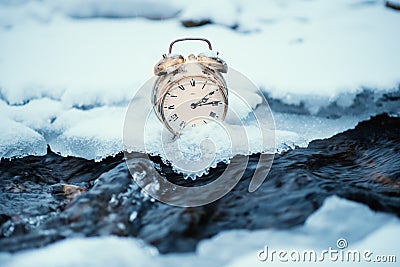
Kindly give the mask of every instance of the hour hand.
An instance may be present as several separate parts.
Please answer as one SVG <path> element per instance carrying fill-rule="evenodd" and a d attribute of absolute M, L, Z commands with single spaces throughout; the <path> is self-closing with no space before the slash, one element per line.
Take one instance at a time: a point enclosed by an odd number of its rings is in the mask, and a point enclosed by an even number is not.
<path fill-rule="evenodd" d="M 194 109 L 198 106 L 201 106 L 202 104 L 207 102 L 209 98 L 208 99 L 206 95 L 205 97 L 204 97 L 198 101 L 193 103 L 191 103 L 191 108 Z"/>
<path fill-rule="evenodd" d="M 191 103 L 191 108 L 194 109 L 201 104 L 199 103 L 201 102 L 194 102 L 196 103 Z"/>

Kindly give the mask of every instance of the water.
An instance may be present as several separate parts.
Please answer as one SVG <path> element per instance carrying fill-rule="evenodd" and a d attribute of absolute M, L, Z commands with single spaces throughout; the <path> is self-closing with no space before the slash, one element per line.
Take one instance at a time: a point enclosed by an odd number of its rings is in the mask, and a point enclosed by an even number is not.
<path fill-rule="evenodd" d="M 0 162 L 1 188 L 1 229 L 0 250 L 5 251 L 16 251 L 43 246 L 58 240 L 78 236 L 97 236 L 110 235 L 139 237 L 147 243 L 156 246 L 161 253 L 193 251 L 200 240 L 210 237 L 228 229 L 289 229 L 302 224 L 321 206 L 325 198 L 335 195 L 366 204 L 372 209 L 400 215 L 400 157 L 400 119 L 381 115 L 360 124 L 356 128 L 330 138 L 311 142 L 308 148 L 298 148 L 276 156 L 268 178 L 256 192 L 250 194 L 247 189 L 259 155 L 252 155 L 244 176 L 235 188 L 223 198 L 205 206 L 194 208 L 177 208 L 153 200 L 137 186 L 131 177 L 121 154 L 98 162 L 72 157 L 61 157 L 49 151 L 46 156 L 33 156 Z M 227 164 L 221 163 L 202 180 L 193 181 L 184 179 L 183 175 L 175 173 L 158 158 L 152 158 L 149 166 L 156 164 L 161 174 L 177 184 L 196 185 L 210 181 L 225 168 Z M 68 194 L 62 194 L 60 184 L 70 184 L 81 188 L 70 189 Z M 80 193 L 71 198 L 71 194 L 77 189 Z"/>

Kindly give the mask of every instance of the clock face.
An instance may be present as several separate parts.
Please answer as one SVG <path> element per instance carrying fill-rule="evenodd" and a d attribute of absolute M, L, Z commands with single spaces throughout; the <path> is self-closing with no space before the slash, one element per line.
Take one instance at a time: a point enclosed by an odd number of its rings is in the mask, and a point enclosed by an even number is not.
<path fill-rule="evenodd" d="M 214 120 L 222 121 L 226 115 L 227 107 L 227 103 L 226 88 L 214 81 L 201 76 L 184 78 L 170 87 L 164 96 L 161 103 L 161 114 L 164 121 L 167 126 L 173 133 L 178 134 L 186 127 L 195 127 L 200 125 L 209 123 Z"/>

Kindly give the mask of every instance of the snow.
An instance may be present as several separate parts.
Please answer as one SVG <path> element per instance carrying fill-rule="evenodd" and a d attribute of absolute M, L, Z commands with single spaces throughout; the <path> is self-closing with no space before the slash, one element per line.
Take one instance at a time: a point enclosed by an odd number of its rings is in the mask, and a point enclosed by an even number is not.
<path fill-rule="evenodd" d="M 40 134 L 29 128 L 21 124 L 4 117 L 0 116 L 0 124 L 2 129 L 0 132 L 0 158 L 11 158 L 17 156 L 37 155 L 41 155 L 46 154 L 47 150 L 47 145 L 45 140 Z"/>
<path fill-rule="evenodd" d="M 3 25 L 10 25 L 11 29 L 2 29 L 1 56 L 1 80 L 3 94 L 10 103 L 18 103 L 32 97 L 32 89 L 40 87 L 44 95 L 54 95 L 91 90 L 88 94 L 94 102 L 111 88 L 128 102 L 130 96 L 127 92 L 134 89 L 149 77 L 152 67 L 166 49 L 172 39 L 182 36 L 207 36 L 229 64 L 241 70 L 276 97 L 294 96 L 289 102 L 304 100 L 309 94 L 334 98 L 340 93 L 359 90 L 363 87 L 390 89 L 398 85 L 400 81 L 398 74 L 400 56 L 397 52 L 400 41 L 399 14 L 384 7 L 380 2 L 366 4 L 361 1 L 296 1 L 277 1 L 248 1 L 244 4 L 222 1 L 215 5 L 211 11 L 201 2 L 186 4 L 182 1 L 175 1 L 176 11 L 183 10 L 180 19 L 185 19 L 188 13 L 195 19 L 206 18 L 224 20 L 223 24 L 231 25 L 236 15 L 242 27 L 253 21 L 258 30 L 245 35 L 217 25 L 188 29 L 179 26 L 176 20 L 152 21 L 137 19 L 115 20 L 72 20 L 59 15 L 66 13 L 65 9 L 54 13 L 48 23 L 38 23 L 37 19 L 28 17 L 15 22 L 6 20 Z M 56 5 L 70 5 L 82 10 L 89 5 L 111 10 L 118 7 L 125 12 L 124 5 L 110 5 L 105 1 L 56 1 Z M 5 5 L 0 10 L 13 14 L 14 9 Z M 145 1 L 130 1 L 133 9 Z M 160 1 L 150 1 L 149 3 L 160 5 Z M 225 19 L 216 13 L 230 17 Z M 170 11 L 164 8 L 165 15 Z"/>
<path fill-rule="evenodd" d="M 397 255 L 397 238 L 400 233 L 400 220 L 393 215 L 373 211 L 362 204 L 332 196 L 326 199 L 322 207 L 309 217 L 304 225 L 288 230 L 277 230 L 273 229 L 252 231 L 244 230 L 233 230 L 222 232 L 210 239 L 201 241 L 194 253 L 160 255 L 154 247 L 149 246 L 134 238 L 126 238 L 110 236 L 86 238 L 74 238 L 61 241 L 43 248 L 21 252 L 14 254 L 0 253 L 0 261 L 6 266 L 13 267 L 26 266 L 27 261 L 31 267 L 59 266 L 114 266 L 119 267 L 130 266 L 264 266 L 271 262 L 260 262 L 257 258 L 257 252 L 267 246 L 271 249 L 280 250 L 307 250 L 312 249 L 319 251 L 330 248 L 337 249 L 336 242 L 339 238 L 346 238 L 348 245 L 348 249 L 356 249 L 360 251 L 369 250 L 375 255 Z M 366 263 L 350 262 L 340 262 L 341 266 L 362 266 Z M 339 263 L 325 261 L 324 266 L 336 265 Z M 299 262 L 296 266 L 310 266 L 308 262 Z M 371 262 L 367 265 L 376 266 L 381 266 L 377 263 Z M 283 263 L 275 261 L 273 266 L 279 266 Z"/>
<path fill-rule="evenodd" d="M 237 18 L 239 14 L 240 16 L 239 9 L 240 8 L 239 4 L 232 1 L 226 0 L 222 0 L 215 2 L 211 5 L 205 1 L 198 1 L 190 3 L 186 1 L 175 1 L 182 5 L 183 5 L 183 10 L 180 16 L 181 20 L 191 20 L 198 23 L 202 21 L 206 21 L 208 20 L 214 23 L 230 27 L 234 27 L 238 23 Z"/>
<path fill-rule="evenodd" d="M 30 128 L 40 132 L 44 133 L 51 128 L 51 124 L 53 120 L 59 116 L 63 111 L 62 104 L 58 101 L 52 100 L 48 98 L 41 98 L 39 99 L 35 99 L 24 105 L 18 106 L 8 105 L 3 101 L 0 100 L 0 110 L 2 111 L 2 115 L 7 117 L 17 122 L 21 123 Z"/>
<path fill-rule="evenodd" d="M 385 7 L 381 1 L 324 1 L 218 1 L 209 6 L 204 1 L 190 2 L 179 0 L 168 2 L 156 0 L 114 1 L 91 0 L 83 1 L 0 1 L 0 116 L 40 135 L 39 139 L 56 152 L 64 156 L 71 155 L 98 160 L 122 151 L 122 128 L 126 109 L 133 95 L 152 75 L 153 66 L 166 51 L 171 40 L 185 36 L 203 36 L 211 40 L 214 48 L 229 65 L 248 76 L 270 96 L 287 104 L 302 104 L 311 115 L 302 115 L 274 112 L 276 128 L 276 148 L 278 152 L 299 146 L 305 146 L 314 139 L 325 138 L 355 126 L 358 121 L 368 118 L 373 112 L 355 116 L 346 115 L 334 120 L 315 116 L 319 110 L 335 102 L 340 106 L 351 106 L 356 94 L 367 87 L 378 95 L 395 90 L 400 82 L 400 54 L 398 50 L 400 42 L 400 13 Z M 0 144 L 14 151 L 5 157 L 45 154 L 44 146 L 15 147 L 15 141 L 5 136 L 13 136 L 15 127 L 2 127 Z M 202 42 L 177 43 L 173 51 L 185 54 L 207 52 L 207 47 Z M 180 22 L 191 19 L 195 21 L 208 20 L 215 24 L 194 28 L 184 28 Z M 149 153 L 159 153 L 156 132 L 148 131 Z M 257 92 L 251 90 L 247 97 L 253 106 L 261 98 Z M 247 153 L 265 150 L 256 138 Z M 245 118 L 249 110 L 238 108 L 239 117 Z M 222 153 L 216 160 L 226 160 L 231 153 Z M 249 129 L 250 136 L 257 132 Z M 230 145 L 222 143 L 224 150 Z"/>
<path fill-rule="evenodd" d="M 114 18 L 135 17 L 143 17 L 153 19 L 159 19 L 161 18 L 166 19 L 175 16 L 180 11 L 179 8 L 170 3 L 166 3 L 165 1 L 157 0 L 120 0 L 109 2 L 111 1 L 93 0 L 82 1 L 76 0 L 67 1 L 57 0 L 51 0 L 46 2 L 58 11 L 59 11 L 66 15 L 77 18 L 106 17 Z"/>
<path fill-rule="evenodd" d="M 311 115 L 274 112 L 276 148 L 278 152 L 299 146 L 307 146 L 310 141 L 328 137 L 353 127 L 361 120 L 367 119 L 373 111 L 356 116 L 345 114 L 334 120 L 317 116 L 319 110 L 335 102 L 340 106 L 347 107 L 352 105 L 356 94 L 367 88 L 377 95 L 397 90 L 400 80 L 400 26 L 400 12 L 384 7 L 384 1 L 341 0 L 235 1 L 216 1 L 210 5 L 202 1 L 121 0 L 55 1 L 3 1 L 0 6 L 0 158 L 7 158 L 46 154 L 47 147 L 64 156 L 71 155 L 98 160 L 121 151 L 125 113 L 133 95 L 152 75 L 153 66 L 167 50 L 169 43 L 174 39 L 186 36 L 207 37 L 228 65 L 247 75 L 271 97 L 288 104 L 302 104 Z M 227 231 L 200 243 L 195 253 L 180 255 L 158 255 L 154 249 L 133 238 L 105 237 L 68 239 L 41 249 L 12 254 L 0 253 L 0 265 L 13 266 L 26 266 L 27 261 L 32 266 L 187 266 L 242 266 L 265 265 L 257 260 L 256 252 L 266 245 L 278 249 L 323 249 L 334 246 L 337 238 L 346 237 L 351 248 L 367 249 L 382 254 L 396 254 L 397 239 L 400 233 L 400 220 L 391 215 L 371 211 L 366 206 L 331 196 L 307 221 L 304 226 L 289 230 Z M 146 131 L 146 148 L 137 143 L 137 150 L 144 149 L 149 153 L 162 154 L 159 137 L 159 122 L 153 115 Z M 214 130 L 205 127 L 202 131 L 185 136 L 178 145 L 194 159 L 200 151 L 192 148 Z M 246 150 L 239 146 L 233 148 L 244 154 L 266 149 L 257 135 L 258 131 L 248 120 L 247 131 L 252 142 Z M 226 160 L 232 155 L 232 148 L 221 133 L 214 141 L 219 152 L 214 162 Z M 193 42 L 189 44 L 177 44 L 173 49 L 184 54 L 207 52 L 205 44 Z M 195 28 L 183 28 L 180 22 L 188 20 L 198 22 L 207 20 L 215 23 Z M 247 93 L 251 106 L 255 108 L 261 96 L 254 90 Z M 246 120 L 248 109 L 240 107 L 235 109 L 240 119 Z M 135 102 L 140 108 L 148 106 L 147 97 Z M 231 120 L 230 127 L 235 127 L 235 120 Z M 145 119 L 137 116 L 135 122 Z"/>
<path fill-rule="evenodd" d="M 48 140 L 50 147 L 64 156 L 72 155 L 87 158 L 100 160 L 106 155 L 113 155 L 123 150 L 122 141 L 122 134 L 123 120 L 125 113 L 125 107 L 108 107 L 104 106 L 86 111 L 77 109 L 70 109 L 62 113 L 52 124 L 51 133 L 54 137 Z"/>

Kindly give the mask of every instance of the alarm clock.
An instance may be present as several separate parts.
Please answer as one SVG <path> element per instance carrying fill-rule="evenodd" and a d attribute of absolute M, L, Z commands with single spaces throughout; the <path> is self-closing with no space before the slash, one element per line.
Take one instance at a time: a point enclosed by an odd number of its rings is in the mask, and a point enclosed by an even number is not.
<path fill-rule="evenodd" d="M 228 66 L 222 59 L 218 57 L 218 53 L 213 51 L 211 43 L 209 40 L 202 38 L 181 38 L 170 43 L 168 54 L 164 54 L 161 60 L 154 66 L 154 73 L 157 77 L 153 87 L 152 103 L 158 118 L 174 136 L 179 136 L 186 127 L 194 128 L 214 121 L 224 121 L 228 108 L 228 90 L 226 82 L 223 76 L 228 70 Z M 209 51 L 196 55 L 191 54 L 186 57 L 182 55 L 172 53 L 173 45 L 178 42 L 184 41 L 202 41 L 207 43 Z"/>

